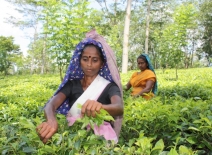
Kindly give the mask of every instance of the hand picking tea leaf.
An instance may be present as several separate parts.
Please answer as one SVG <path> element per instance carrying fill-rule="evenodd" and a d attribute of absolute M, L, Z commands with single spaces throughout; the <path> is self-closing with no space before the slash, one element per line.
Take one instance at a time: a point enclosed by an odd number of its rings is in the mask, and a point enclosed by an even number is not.
<path fill-rule="evenodd" d="M 106 110 L 102 109 L 101 108 L 99 113 L 96 113 L 96 117 L 89 117 L 86 115 L 83 117 L 79 119 L 77 119 L 78 122 L 82 122 L 83 123 L 82 128 L 87 127 L 85 126 L 90 125 L 92 129 L 93 127 L 94 129 L 94 125 L 100 126 L 101 125 L 105 122 L 103 121 L 114 121 L 114 119 Z M 81 106 L 83 105 L 79 104 L 76 106 L 81 109 L 83 107 Z"/>

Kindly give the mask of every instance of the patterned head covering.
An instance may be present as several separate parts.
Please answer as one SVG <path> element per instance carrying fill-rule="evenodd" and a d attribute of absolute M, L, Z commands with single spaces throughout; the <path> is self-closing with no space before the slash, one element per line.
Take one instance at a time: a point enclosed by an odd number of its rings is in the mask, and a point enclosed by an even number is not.
<path fill-rule="evenodd" d="M 79 80 L 83 78 L 84 74 L 80 66 L 80 57 L 84 47 L 89 44 L 92 44 L 99 47 L 101 49 L 105 62 L 104 61 L 104 66 L 100 69 L 99 74 L 99 75 L 108 80 L 111 82 L 115 82 L 118 86 L 120 90 L 122 97 L 123 95 L 122 87 L 118 68 L 116 62 L 116 58 L 113 51 L 112 50 L 103 37 L 98 34 L 94 29 L 86 34 L 86 38 L 84 39 L 77 45 L 73 55 L 71 59 L 66 73 L 62 83 L 60 85 L 58 89 L 54 94 L 55 96 L 68 81 L 69 80 Z M 71 108 L 69 104 L 69 99 L 66 99 L 56 111 L 58 113 L 66 115 L 70 109 Z M 118 116 L 115 118 L 114 127 L 115 132 L 116 130 L 116 132 L 118 136 L 121 128 L 122 118 L 124 116 Z"/>
<path fill-rule="evenodd" d="M 142 56 L 146 58 L 148 64 L 148 68 L 152 71 L 153 71 L 156 76 L 156 74 L 153 67 L 153 65 L 151 63 L 149 56 L 146 54 L 142 54 L 138 57 Z M 155 94 L 157 93 L 158 85 L 157 79 L 156 81 L 153 88 L 152 92 Z"/>

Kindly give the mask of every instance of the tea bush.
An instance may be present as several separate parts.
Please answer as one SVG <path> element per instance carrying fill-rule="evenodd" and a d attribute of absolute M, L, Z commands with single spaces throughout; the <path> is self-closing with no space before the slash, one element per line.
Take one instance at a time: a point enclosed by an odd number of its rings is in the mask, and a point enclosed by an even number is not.
<path fill-rule="evenodd" d="M 0 80 L 0 119 L 1 123 L 0 130 L 0 152 L 4 155 L 18 154 L 16 155 L 33 154 L 43 155 L 52 154 L 78 155 L 85 154 L 114 154 L 123 155 L 127 154 L 140 155 L 159 155 L 173 155 L 177 154 L 188 155 L 212 154 L 212 75 L 212 68 L 203 68 L 199 69 L 178 70 L 178 80 L 175 79 L 175 70 L 167 70 L 164 72 L 161 70 L 156 70 L 158 82 L 158 93 L 156 97 L 151 100 L 147 101 L 142 98 L 131 98 L 130 91 L 124 92 L 124 120 L 118 144 L 105 141 L 104 138 L 94 135 L 92 131 L 82 130 L 80 122 L 71 127 L 67 126 L 67 121 L 63 115 L 56 115 L 60 125 L 58 131 L 46 145 L 41 142 L 38 137 L 35 130 L 36 126 L 44 120 L 42 108 L 47 101 L 58 87 L 60 83 L 59 75 L 35 75 L 2 77 Z M 125 85 L 134 71 L 131 71 L 127 74 L 121 74 L 122 84 Z"/>

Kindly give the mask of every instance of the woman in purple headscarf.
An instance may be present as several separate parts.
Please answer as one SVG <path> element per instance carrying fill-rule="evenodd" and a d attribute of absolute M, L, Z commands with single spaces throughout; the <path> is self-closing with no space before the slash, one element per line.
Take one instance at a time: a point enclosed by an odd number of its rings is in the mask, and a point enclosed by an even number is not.
<path fill-rule="evenodd" d="M 95 117 L 96 112 L 99 113 L 101 108 L 102 109 L 106 110 L 109 114 L 115 118 L 115 120 L 111 128 L 113 130 L 108 129 L 108 125 L 109 124 L 104 124 L 98 131 L 97 135 L 102 135 L 108 140 L 115 140 L 117 143 L 121 127 L 123 111 L 122 86 L 120 80 L 120 76 L 118 71 L 114 53 L 104 39 L 104 38 L 97 34 L 95 30 L 93 30 L 86 34 L 86 38 L 77 45 L 74 53 L 71 60 L 65 76 L 63 81 L 54 95 L 49 101 L 46 105 L 44 109 L 46 121 L 42 123 L 37 127 L 37 131 L 39 136 L 41 140 L 45 143 L 56 133 L 58 128 L 58 124 L 56 119 L 55 112 L 63 114 L 67 116 L 67 120 L 72 120 L 85 115 Z M 82 105 L 81 109 L 77 108 L 77 103 Z M 107 125 L 106 129 L 103 127 Z M 109 123 L 110 127 L 112 125 Z"/>

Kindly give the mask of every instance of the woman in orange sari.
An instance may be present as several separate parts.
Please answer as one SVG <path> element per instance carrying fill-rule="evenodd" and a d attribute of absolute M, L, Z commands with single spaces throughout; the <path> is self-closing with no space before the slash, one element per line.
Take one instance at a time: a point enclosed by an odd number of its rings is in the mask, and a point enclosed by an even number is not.
<path fill-rule="evenodd" d="M 131 77 L 128 83 L 126 84 L 125 89 L 125 90 L 129 90 L 132 86 L 132 90 L 131 95 L 135 97 L 137 97 L 141 96 L 146 99 L 150 99 L 156 94 L 157 90 L 157 82 L 156 77 L 152 64 L 151 64 L 149 56 L 145 54 L 141 54 L 137 59 L 138 68 L 140 69 L 140 72 L 134 72 Z"/>

